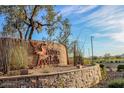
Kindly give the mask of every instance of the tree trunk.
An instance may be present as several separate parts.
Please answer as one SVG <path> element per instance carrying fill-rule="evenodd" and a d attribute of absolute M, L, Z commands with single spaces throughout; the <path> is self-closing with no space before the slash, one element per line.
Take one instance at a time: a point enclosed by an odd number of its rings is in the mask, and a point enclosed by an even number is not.
<path fill-rule="evenodd" d="M 32 36 L 34 31 L 34 27 L 32 27 L 30 32 L 28 40 L 32 40 Z"/>
<path fill-rule="evenodd" d="M 25 36 L 25 40 L 26 40 L 29 32 L 30 26 L 28 26 Z"/>
<path fill-rule="evenodd" d="M 23 36 L 21 31 L 19 30 L 18 30 L 20 38 L 21 39 L 23 39 Z"/>

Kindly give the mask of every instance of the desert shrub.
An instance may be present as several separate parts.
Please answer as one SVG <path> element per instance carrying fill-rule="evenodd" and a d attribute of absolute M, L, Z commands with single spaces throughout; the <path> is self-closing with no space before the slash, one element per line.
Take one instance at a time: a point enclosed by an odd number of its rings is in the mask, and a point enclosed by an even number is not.
<path fill-rule="evenodd" d="M 119 71 L 124 70 L 124 65 L 118 65 L 117 67 L 117 71 Z"/>
<path fill-rule="evenodd" d="M 99 65 L 101 66 L 99 67 L 104 68 L 104 65 L 102 64 Z"/>
<path fill-rule="evenodd" d="M 106 68 L 110 68 L 110 66 L 106 66 Z"/>
<path fill-rule="evenodd" d="M 110 63 L 115 63 L 112 61 L 110 61 Z"/>
<path fill-rule="evenodd" d="M 91 63 L 92 62 L 88 59 L 85 59 L 83 63 L 85 65 L 90 65 Z"/>
<path fill-rule="evenodd" d="M 20 71 L 19 70 L 15 70 L 13 71 L 9 71 L 7 74 L 7 76 L 13 76 L 20 75 Z"/>
<path fill-rule="evenodd" d="M 107 73 L 106 69 L 103 64 L 100 64 L 101 75 L 103 80 L 107 79 Z"/>
<path fill-rule="evenodd" d="M 14 70 L 27 68 L 28 64 L 28 55 L 27 51 L 24 47 L 20 46 L 15 46 L 14 48 L 10 49 L 9 54 L 9 64 L 10 70 Z"/>
<path fill-rule="evenodd" d="M 108 87 L 111 88 L 124 88 L 124 79 L 120 78 L 121 79 L 116 79 L 109 82 Z"/>

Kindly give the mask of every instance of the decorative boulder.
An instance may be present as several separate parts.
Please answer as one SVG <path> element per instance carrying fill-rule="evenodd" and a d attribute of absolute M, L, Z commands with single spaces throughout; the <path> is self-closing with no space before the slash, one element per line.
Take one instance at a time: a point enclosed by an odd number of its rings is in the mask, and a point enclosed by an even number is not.
<path fill-rule="evenodd" d="M 20 75 L 28 75 L 28 69 L 21 69 L 20 71 Z"/>

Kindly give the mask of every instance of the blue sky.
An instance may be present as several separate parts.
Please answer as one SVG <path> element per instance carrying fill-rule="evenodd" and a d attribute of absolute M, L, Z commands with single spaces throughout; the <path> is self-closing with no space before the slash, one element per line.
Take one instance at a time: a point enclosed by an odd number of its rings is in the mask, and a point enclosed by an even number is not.
<path fill-rule="evenodd" d="M 90 36 L 94 36 L 93 42 L 94 46 L 94 55 L 99 56 L 101 56 L 105 54 L 106 53 L 111 53 L 111 55 L 116 55 L 124 53 L 124 6 L 116 6 L 118 5 L 112 6 L 101 6 L 97 5 L 91 6 L 60 6 L 58 5 L 55 7 L 56 11 L 59 11 L 61 15 L 62 14 L 64 18 L 68 18 L 69 19 L 72 26 L 71 31 L 72 31 L 72 35 L 70 36 L 70 40 L 75 40 L 79 35 L 79 47 L 83 47 L 83 43 L 86 39 L 85 46 L 85 55 L 88 56 L 88 48 L 91 49 L 90 40 Z M 41 37 L 41 35 L 35 34 L 33 35 L 33 39 L 40 39 Z M 4 21 L 2 17 L 0 17 L 0 25 L 1 25 L 0 29 L 2 29 L 2 25 Z M 46 33 L 44 32 L 43 32 L 44 34 Z"/>
<path fill-rule="evenodd" d="M 80 32 L 79 43 L 80 41 L 80 47 L 82 46 L 84 41 L 86 40 L 85 47 L 85 55 L 88 56 L 88 48 L 91 49 L 90 46 L 90 36 L 94 36 L 93 42 L 94 46 L 94 55 L 101 56 L 105 54 L 106 53 L 111 53 L 111 55 L 116 55 L 124 53 L 124 6 L 103 6 L 95 5 L 93 6 L 57 6 L 57 10 L 59 10 L 62 15 L 63 13 L 63 16 L 69 18 L 71 22 L 72 26 L 72 36 L 70 37 L 72 40 L 77 38 L 76 37 L 79 35 Z"/>

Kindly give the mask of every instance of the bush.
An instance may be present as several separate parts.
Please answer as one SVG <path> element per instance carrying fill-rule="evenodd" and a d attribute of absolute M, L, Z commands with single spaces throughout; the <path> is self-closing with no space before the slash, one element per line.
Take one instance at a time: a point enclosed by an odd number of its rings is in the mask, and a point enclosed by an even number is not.
<path fill-rule="evenodd" d="M 10 50 L 9 53 L 9 64 L 10 70 L 15 70 L 27 68 L 28 64 L 28 55 L 27 51 L 24 47 L 20 46 L 16 46 Z"/>
<path fill-rule="evenodd" d="M 102 61 L 99 62 L 102 63 Z"/>
<path fill-rule="evenodd" d="M 99 65 L 101 66 L 99 67 L 104 68 L 104 65 L 102 64 Z"/>
<path fill-rule="evenodd" d="M 7 76 L 13 76 L 20 75 L 20 71 L 18 70 L 14 70 L 16 71 L 9 71 L 7 74 Z"/>
<path fill-rule="evenodd" d="M 85 65 L 90 65 L 91 63 L 92 62 L 88 59 L 85 59 L 83 63 Z"/>
<path fill-rule="evenodd" d="M 109 88 L 124 88 L 124 79 L 117 79 L 110 81 L 108 85 Z"/>
<path fill-rule="evenodd" d="M 112 61 L 110 61 L 110 63 L 115 63 Z"/>
<path fill-rule="evenodd" d="M 124 65 L 118 65 L 117 70 L 118 71 L 124 70 Z"/>
<path fill-rule="evenodd" d="M 103 64 L 100 64 L 101 75 L 103 80 L 106 80 L 107 78 L 107 73 L 106 69 Z"/>

